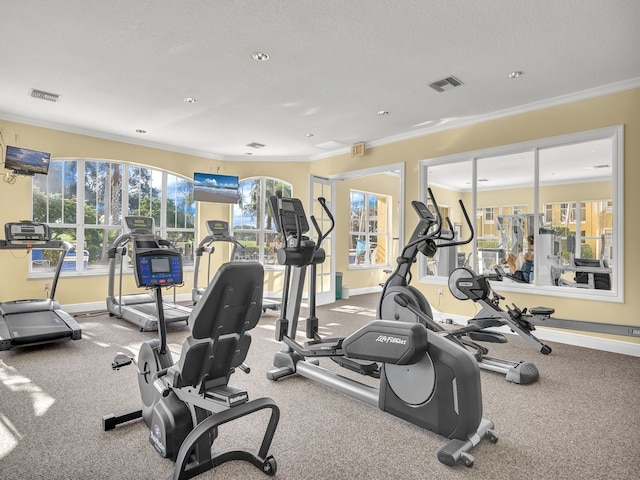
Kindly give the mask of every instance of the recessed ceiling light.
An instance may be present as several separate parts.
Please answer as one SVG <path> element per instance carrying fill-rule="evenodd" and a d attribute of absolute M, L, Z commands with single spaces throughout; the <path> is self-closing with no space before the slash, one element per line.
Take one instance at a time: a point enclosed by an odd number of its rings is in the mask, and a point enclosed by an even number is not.
<path fill-rule="evenodd" d="M 389 112 L 385 110 L 381 110 L 377 112 L 378 115 L 383 116 L 389 115 Z"/>
<path fill-rule="evenodd" d="M 508 76 L 509 79 L 513 79 L 518 78 L 524 75 L 524 72 L 522 71 L 512 71 Z"/>
<path fill-rule="evenodd" d="M 304 135 L 307 137 L 312 137 L 315 135 L 311 133 L 308 133 Z"/>
<path fill-rule="evenodd" d="M 140 134 L 144 134 L 148 132 L 147 131 L 143 129 L 136 129 L 135 132 Z"/>
<path fill-rule="evenodd" d="M 198 102 L 196 98 L 190 97 L 185 97 L 184 100 L 185 103 L 189 103 L 194 104 Z"/>
<path fill-rule="evenodd" d="M 262 62 L 266 61 L 269 59 L 269 55 L 267 53 L 263 52 L 255 52 L 251 55 L 254 60 Z"/>
<path fill-rule="evenodd" d="M 254 154 L 251 152 L 245 152 L 245 156 L 246 155 L 250 156 Z"/>

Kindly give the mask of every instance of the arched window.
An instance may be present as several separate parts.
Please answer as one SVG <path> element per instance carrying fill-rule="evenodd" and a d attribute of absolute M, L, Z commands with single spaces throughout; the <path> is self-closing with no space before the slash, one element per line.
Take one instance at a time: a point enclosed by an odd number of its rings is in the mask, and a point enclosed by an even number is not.
<path fill-rule="evenodd" d="M 51 160 L 48 176 L 35 175 L 32 186 L 32 221 L 47 223 L 51 228 L 54 238 L 64 240 L 82 248 L 76 247 L 79 254 L 68 254 L 63 267 L 64 271 L 106 270 L 108 262 L 108 249 L 112 242 L 122 231 L 123 217 L 127 215 L 151 216 L 154 220 L 157 233 L 173 242 L 182 250 L 185 265 L 193 264 L 193 246 L 195 235 L 195 206 L 192 180 L 164 171 L 137 165 L 99 160 L 74 159 L 70 160 Z M 33 249 L 31 272 L 53 269 L 56 263 L 59 252 Z"/>
<path fill-rule="evenodd" d="M 231 223 L 234 237 L 246 248 L 237 250 L 236 255 L 237 259 L 260 261 L 264 266 L 276 265 L 275 253 L 279 245 L 279 241 L 275 224 L 268 202 L 270 196 L 274 195 L 277 190 L 281 191 L 284 197 L 290 197 L 292 193 L 292 185 L 287 182 L 278 179 L 265 177 L 255 177 L 242 180 L 239 184 L 240 202 L 232 207 L 232 219 Z"/>

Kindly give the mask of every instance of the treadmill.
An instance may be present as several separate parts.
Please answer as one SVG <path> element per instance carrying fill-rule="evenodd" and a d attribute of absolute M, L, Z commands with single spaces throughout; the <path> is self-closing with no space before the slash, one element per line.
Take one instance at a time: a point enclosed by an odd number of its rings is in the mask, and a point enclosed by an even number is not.
<path fill-rule="evenodd" d="M 108 251 L 109 265 L 108 290 L 106 300 L 108 315 L 123 319 L 139 327 L 141 331 L 153 331 L 158 329 L 158 311 L 155 298 L 152 294 L 147 293 L 122 295 L 123 263 L 128 260 L 127 251 L 127 245 L 131 243 L 133 262 L 138 251 L 142 252 L 152 248 L 163 248 L 175 251 L 179 251 L 171 242 L 154 233 L 154 221 L 152 217 L 136 216 L 125 216 L 125 233 L 115 239 Z M 167 288 L 174 288 L 174 302 L 163 300 L 164 316 L 166 323 L 183 321 L 187 322 L 192 309 L 175 303 L 175 285 L 168 285 Z M 118 295 L 115 294 L 115 287 L 116 269 L 118 265 Z"/>
<path fill-rule="evenodd" d="M 79 340 L 82 335 L 81 328 L 74 318 L 60 308 L 60 304 L 54 298 L 60 274 L 66 253 L 74 248 L 71 244 L 63 241 L 51 240 L 51 232 L 49 226 L 43 223 L 25 222 L 16 222 L 5 224 L 5 240 L 0 240 L 0 250 L 25 250 L 29 251 L 33 248 L 61 250 L 58 263 L 53 278 L 49 297 L 44 299 L 28 299 L 0 302 L 0 351 L 18 347 L 23 347 L 67 340 Z"/>
<path fill-rule="evenodd" d="M 204 293 L 211 280 L 211 255 L 215 252 L 214 242 L 225 242 L 231 244 L 232 248 L 230 256 L 231 261 L 235 260 L 237 248 L 244 249 L 246 247 L 230 234 L 229 226 L 228 222 L 219 220 L 207 220 L 206 225 L 208 235 L 202 239 L 195 251 L 194 280 L 194 284 L 192 290 L 192 297 L 193 305 L 196 305 Z M 207 274 L 207 282 L 205 287 L 199 287 L 199 273 L 200 263 L 203 253 L 208 253 Z M 280 301 L 268 298 L 263 298 L 262 305 L 263 313 L 268 309 L 275 310 L 279 310 L 281 303 Z"/>

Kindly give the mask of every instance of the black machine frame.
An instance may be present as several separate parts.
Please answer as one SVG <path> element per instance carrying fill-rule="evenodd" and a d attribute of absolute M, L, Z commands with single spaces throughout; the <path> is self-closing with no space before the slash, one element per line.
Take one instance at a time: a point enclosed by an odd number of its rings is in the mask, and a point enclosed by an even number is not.
<path fill-rule="evenodd" d="M 285 198 L 280 194 L 270 198 L 270 204 L 279 232 L 285 239 L 285 247 L 277 251 L 278 263 L 286 265 L 281 316 L 276 323 L 276 340 L 283 342 L 281 349 L 274 357 L 274 369 L 267 372 L 267 378 L 274 381 L 297 374 L 337 390 L 389 413 L 448 438 L 447 443 L 437 452 L 437 458 L 446 465 L 453 466 L 460 462 L 470 468 L 475 460 L 470 451 L 485 437 L 495 443 L 498 439 L 491 421 L 482 417 L 482 399 L 479 369 L 476 361 L 468 351 L 439 333 L 428 330 L 422 323 L 393 320 L 373 320 L 346 338 L 322 339 L 318 333 L 318 320 L 315 314 L 314 266 L 324 261 L 326 255 L 320 245 L 333 228 L 334 219 L 323 197 L 318 200 L 332 223 L 332 228 L 323 233 L 314 217 L 310 217 L 317 234 L 317 244 L 305 235 L 310 229 L 302 203 L 299 199 Z M 380 387 L 376 388 L 348 377 L 334 373 L 320 366 L 319 359 L 326 356 L 343 367 L 358 373 L 380 379 Z M 303 344 L 296 339 L 299 315 L 307 270 L 311 271 L 309 280 L 311 287 L 309 315 L 306 322 L 306 335 L 310 340 Z"/>

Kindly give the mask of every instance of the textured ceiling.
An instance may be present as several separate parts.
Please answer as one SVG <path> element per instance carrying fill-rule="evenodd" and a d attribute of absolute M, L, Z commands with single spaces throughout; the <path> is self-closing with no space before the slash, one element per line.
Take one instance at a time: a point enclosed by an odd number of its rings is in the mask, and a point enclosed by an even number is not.
<path fill-rule="evenodd" d="M 415 0 L 241 0 L 4 0 L 0 24 L 0 118 L 225 160 L 283 159 L 304 161 L 346 151 L 352 143 L 377 144 L 556 101 L 640 86 L 640 0 L 451 0 L 447 1 Z M 441 94 L 427 84 L 451 75 L 463 81 L 462 86 Z M 32 87 L 61 95 L 57 104 L 29 97 Z M 250 58 L 254 51 L 268 52 L 270 60 L 260 63 Z M 507 75 L 516 69 L 526 72 L 520 79 L 507 79 Z M 6 133 L 4 143 L 20 143 Z M 184 103 L 185 96 L 198 99 L 196 104 Z M 258 149 L 245 146 L 254 142 L 266 145 Z"/>

